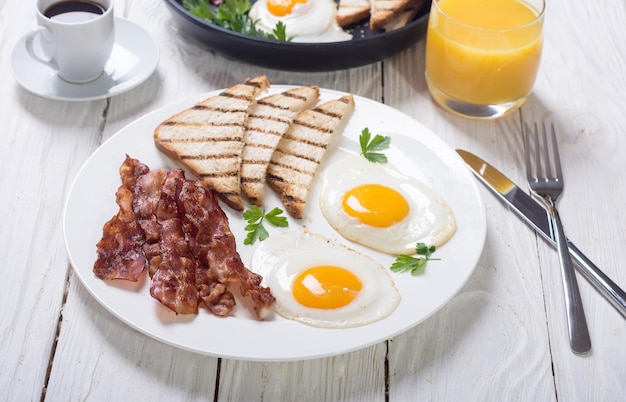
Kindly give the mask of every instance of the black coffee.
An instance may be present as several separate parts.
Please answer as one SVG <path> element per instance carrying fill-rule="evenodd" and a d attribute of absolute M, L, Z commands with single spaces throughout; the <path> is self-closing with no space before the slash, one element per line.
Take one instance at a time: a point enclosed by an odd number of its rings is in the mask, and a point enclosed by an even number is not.
<path fill-rule="evenodd" d="M 95 2 L 89 1 L 62 1 L 49 6 L 44 12 L 45 16 L 52 19 L 64 19 L 63 15 L 68 14 L 66 17 L 82 15 L 87 17 L 91 14 L 93 19 L 93 14 L 98 15 L 102 15 L 106 11 L 105 7 Z"/>

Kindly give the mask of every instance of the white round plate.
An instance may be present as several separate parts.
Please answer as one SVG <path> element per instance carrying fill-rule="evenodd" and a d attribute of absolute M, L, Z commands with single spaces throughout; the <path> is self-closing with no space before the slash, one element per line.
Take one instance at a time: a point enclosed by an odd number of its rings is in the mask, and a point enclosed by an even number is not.
<path fill-rule="evenodd" d="M 127 155 L 140 160 L 152 169 L 177 167 L 153 143 L 153 132 L 156 126 L 169 117 L 218 92 L 217 91 L 170 105 L 146 115 L 127 126 L 103 144 L 86 162 L 75 179 L 68 196 L 64 214 L 64 235 L 71 262 L 77 275 L 88 290 L 103 306 L 128 325 L 149 336 L 171 345 L 203 354 L 242 360 L 273 361 L 299 360 L 329 356 L 359 349 L 390 338 L 420 323 L 442 307 L 460 290 L 472 273 L 482 252 L 486 233 L 486 217 L 483 203 L 474 180 L 461 158 L 432 132 L 411 118 L 383 104 L 357 96 L 355 110 L 335 147 L 329 150 L 317 173 L 302 222 L 289 218 L 289 228 L 283 229 L 268 227 L 269 234 L 296 229 L 305 225 L 309 231 L 322 234 L 376 259 L 387 268 L 395 261 L 392 256 L 376 252 L 345 240 L 328 225 L 318 208 L 319 178 L 325 167 L 347 154 L 360 153 L 358 138 L 363 128 L 368 127 L 372 132 L 391 136 L 391 147 L 387 153 L 390 165 L 423 181 L 447 201 L 455 213 L 458 229 L 454 236 L 434 254 L 442 260 L 430 262 L 422 275 L 412 276 L 408 273 L 391 273 L 403 299 L 397 309 L 385 319 L 365 326 L 345 329 L 327 329 L 311 327 L 273 314 L 267 321 L 257 321 L 246 302 L 240 299 L 231 317 L 219 318 L 202 309 L 197 316 L 176 315 L 150 296 L 148 279 L 136 284 L 102 281 L 92 271 L 96 256 L 96 244 L 101 237 L 104 223 L 117 213 L 115 194 L 121 182 L 117 171 Z M 248 265 L 256 245 L 243 246 L 245 222 L 239 213 L 224 206 L 244 264 Z M 267 189 L 265 204 L 266 210 L 282 206 L 274 193 Z M 330 90 L 321 90 L 321 101 L 339 98 L 346 94 Z M 268 92 L 275 93 L 292 87 L 276 85 Z"/>
<path fill-rule="evenodd" d="M 95 100 L 115 96 L 134 88 L 149 78 L 156 68 L 159 57 L 159 50 L 153 39 L 143 28 L 128 20 L 121 18 L 115 18 L 115 42 L 110 60 L 105 67 L 105 72 L 97 79 L 88 83 L 80 84 L 75 84 L 62 80 L 54 69 L 49 66 L 34 60 L 27 52 L 25 42 L 25 36 L 21 38 L 15 46 L 11 56 L 11 69 L 15 78 L 24 88 L 33 93 L 49 99 L 69 101 L 84 101 Z M 35 51 L 40 51 L 38 40 L 34 40 Z"/>

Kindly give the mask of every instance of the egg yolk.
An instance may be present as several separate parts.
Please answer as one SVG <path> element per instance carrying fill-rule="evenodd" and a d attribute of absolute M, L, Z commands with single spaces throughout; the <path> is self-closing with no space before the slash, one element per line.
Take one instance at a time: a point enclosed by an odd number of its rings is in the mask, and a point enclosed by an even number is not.
<path fill-rule="evenodd" d="M 361 280 L 350 271 L 344 268 L 334 266 L 324 265 L 322 266 L 315 266 L 302 271 L 295 279 L 292 286 L 292 292 L 296 300 L 301 304 L 307 307 L 322 309 L 333 309 L 342 307 L 349 304 L 357 295 L 362 287 Z"/>
<path fill-rule="evenodd" d="M 307 0 L 267 0 L 267 8 L 269 12 L 275 16 L 280 17 L 291 14 L 293 7 L 298 3 L 306 3 Z"/>
<path fill-rule="evenodd" d="M 403 220 L 409 214 L 409 205 L 405 198 L 398 192 L 388 187 L 377 184 L 367 184 L 353 188 L 346 193 L 342 201 L 342 205 L 345 212 L 350 216 L 357 218 L 366 225 L 383 228 L 388 227 Z"/>

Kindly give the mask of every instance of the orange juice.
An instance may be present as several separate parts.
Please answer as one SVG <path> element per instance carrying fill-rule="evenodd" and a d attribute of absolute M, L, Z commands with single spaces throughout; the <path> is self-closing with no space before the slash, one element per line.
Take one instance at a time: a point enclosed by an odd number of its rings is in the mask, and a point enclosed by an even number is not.
<path fill-rule="evenodd" d="M 431 92 L 438 92 L 450 99 L 474 105 L 497 105 L 524 99 L 530 92 L 535 80 L 539 66 L 542 46 L 543 1 L 540 10 L 521 0 L 433 0 L 429 22 L 426 44 L 426 75 Z"/>

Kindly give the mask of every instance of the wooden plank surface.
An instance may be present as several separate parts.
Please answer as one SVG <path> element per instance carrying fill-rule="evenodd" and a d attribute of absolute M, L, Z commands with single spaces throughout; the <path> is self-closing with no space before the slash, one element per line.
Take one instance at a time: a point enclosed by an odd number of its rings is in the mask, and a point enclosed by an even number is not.
<path fill-rule="evenodd" d="M 0 398 L 4 400 L 296 400 L 361 401 L 460 400 L 621 401 L 626 394 L 626 322 L 580 275 L 579 282 L 594 345 L 590 356 L 574 356 L 567 346 L 560 275 L 555 251 L 526 227 L 509 209 L 481 188 L 486 210 L 488 231 L 484 250 L 474 273 L 458 295 L 424 322 L 395 338 L 358 351 L 333 357 L 295 362 L 247 362 L 197 355 L 148 338 L 112 316 L 85 290 L 70 267 L 63 240 L 62 215 L 65 199 L 78 169 L 97 147 L 130 122 L 159 107 L 236 83 L 247 77 L 266 74 L 272 84 L 313 84 L 381 101 L 417 119 L 453 148 L 464 148 L 483 156 L 519 184 L 524 184 L 521 132 L 523 122 L 550 120 L 557 125 L 567 187 L 559 205 L 568 236 L 616 282 L 626 288 L 626 271 L 620 267 L 626 256 L 626 217 L 620 210 L 626 199 L 626 110 L 626 50 L 624 43 L 626 10 L 621 2 L 550 1 L 546 16 L 545 46 L 539 77 L 532 95 L 522 109 L 498 121 L 474 121 L 453 116 L 434 106 L 424 83 L 423 41 L 384 62 L 353 69 L 324 73 L 292 73 L 239 64 L 208 51 L 199 43 L 180 34 L 163 1 L 115 1 L 116 15 L 139 24 L 155 38 L 161 53 L 157 72 L 137 89 L 109 99 L 90 102 L 62 102 L 43 99 L 22 89 L 11 76 L 9 61 L 14 43 L 35 24 L 33 7 L 18 0 L 0 1 L 0 67 L 3 95 L 0 99 L 4 144 L 0 149 L 0 217 L 0 268 L 4 318 L 0 327 Z"/>

